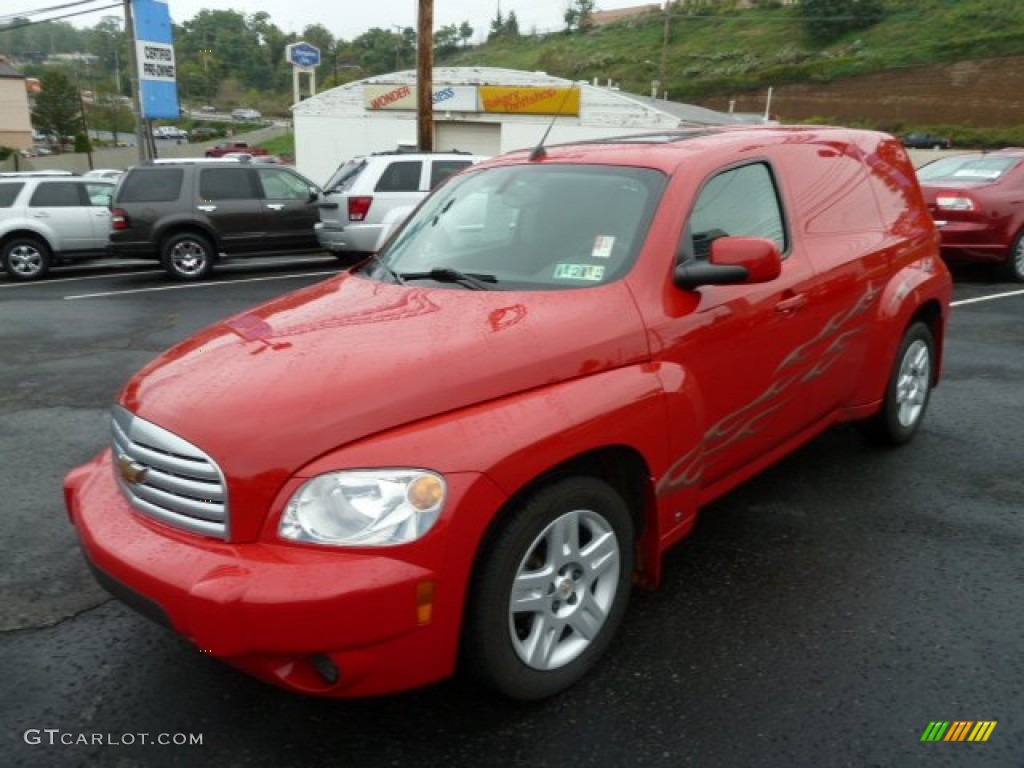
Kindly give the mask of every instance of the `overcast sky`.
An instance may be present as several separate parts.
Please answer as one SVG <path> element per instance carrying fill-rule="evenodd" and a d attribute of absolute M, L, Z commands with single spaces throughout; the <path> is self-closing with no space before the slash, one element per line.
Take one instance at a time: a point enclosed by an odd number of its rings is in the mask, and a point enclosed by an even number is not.
<path fill-rule="evenodd" d="M 318 23 L 323 25 L 337 38 L 351 40 L 374 27 L 392 30 L 392 25 L 416 28 L 417 0 L 168 0 L 171 17 L 177 24 L 190 19 L 203 10 L 236 10 L 248 15 L 265 10 L 274 24 L 286 32 L 300 33 L 308 25 Z M 570 0 L 434 0 L 434 28 L 468 21 L 475 31 L 473 43 L 485 38 L 499 5 L 504 16 L 515 11 L 521 32 L 552 31 L 564 27 L 563 15 Z M 4 9 L 0 16 L 21 12 L 29 12 L 59 5 L 62 0 L 3 0 Z M 115 8 L 67 19 L 77 26 L 94 26 L 105 15 L 120 15 L 120 8 Z M 609 10 L 648 4 L 656 0 L 598 0 L 595 5 L 598 10 Z"/>

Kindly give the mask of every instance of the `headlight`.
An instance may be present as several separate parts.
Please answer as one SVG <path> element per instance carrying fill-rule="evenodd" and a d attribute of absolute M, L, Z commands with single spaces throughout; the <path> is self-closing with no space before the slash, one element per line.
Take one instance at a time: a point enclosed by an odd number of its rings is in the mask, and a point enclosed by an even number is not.
<path fill-rule="evenodd" d="M 413 541 L 425 534 L 436 522 L 444 505 L 447 487 L 442 476 L 435 473 L 418 469 L 381 469 L 331 472 L 309 480 L 291 498 L 281 519 L 278 532 L 284 539 L 338 546 L 388 546 Z"/>

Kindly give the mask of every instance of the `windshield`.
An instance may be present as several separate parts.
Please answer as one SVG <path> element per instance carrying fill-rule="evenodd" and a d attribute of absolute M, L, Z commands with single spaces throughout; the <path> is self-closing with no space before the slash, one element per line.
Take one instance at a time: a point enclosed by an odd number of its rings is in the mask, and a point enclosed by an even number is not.
<path fill-rule="evenodd" d="M 992 182 L 996 181 L 1018 162 L 1020 158 L 978 153 L 980 154 L 953 156 L 934 161 L 919 168 L 917 172 L 920 181 L 985 181 Z"/>
<path fill-rule="evenodd" d="M 379 266 L 368 265 L 371 276 L 383 278 L 386 272 L 401 278 L 428 279 L 464 287 L 468 281 L 452 279 L 451 274 L 470 275 L 494 289 L 555 289 L 585 287 L 609 282 L 623 276 L 634 263 L 667 180 L 659 171 L 632 167 L 543 164 L 498 167 L 466 172 L 445 184 L 422 205 L 380 255 Z"/>

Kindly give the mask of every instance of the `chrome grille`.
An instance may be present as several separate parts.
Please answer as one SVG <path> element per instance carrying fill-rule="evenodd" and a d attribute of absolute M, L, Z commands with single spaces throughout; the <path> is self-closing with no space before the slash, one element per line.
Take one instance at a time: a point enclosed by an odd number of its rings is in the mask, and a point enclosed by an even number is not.
<path fill-rule="evenodd" d="M 194 445 L 172 433 L 131 413 L 120 406 L 115 406 L 112 415 L 113 451 L 115 477 L 131 504 L 141 513 L 170 525 L 200 534 L 224 539 L 228 538 L 228 504 L 226 484 L 222 472 L 214 460 Z"/>

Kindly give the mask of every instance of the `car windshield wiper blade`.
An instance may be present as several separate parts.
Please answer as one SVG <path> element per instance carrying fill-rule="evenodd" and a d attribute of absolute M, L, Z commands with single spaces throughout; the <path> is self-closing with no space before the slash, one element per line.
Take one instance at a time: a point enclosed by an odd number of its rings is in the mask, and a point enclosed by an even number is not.
<path fill-rule="evenodd" d="M 465 273 L 452 268 L 434 268 L 428 271 L 400 273 L 399 277 L 404 280 L 430 279 L 440 282 L 458 283 L 475 290 L 494 290 L 493 284 L 498 282 L 497 277 L 491 274 L 471 273 Z"/>

